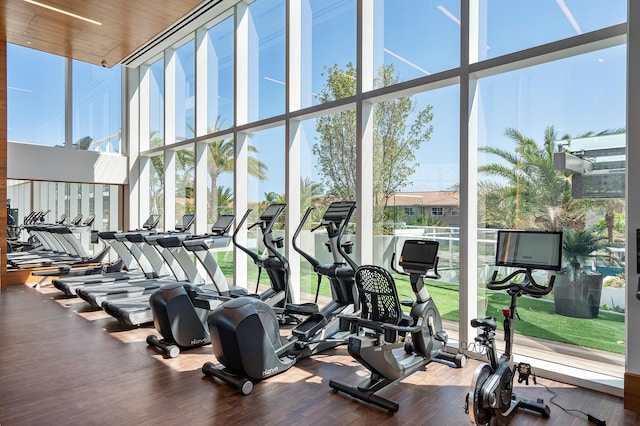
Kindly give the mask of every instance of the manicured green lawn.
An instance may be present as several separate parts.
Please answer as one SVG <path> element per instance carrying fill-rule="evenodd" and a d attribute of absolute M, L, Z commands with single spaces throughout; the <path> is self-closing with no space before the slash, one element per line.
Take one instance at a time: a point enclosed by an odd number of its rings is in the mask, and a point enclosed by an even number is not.
<path fill-rule="evenodd" d="M 625 331 L 623 315 L 601 311 L 598 317 L 593 319 L 584 319 L 561 316 L 555 313 L 553 302 L 521 296 L 518 300 L 518 312 L 521 318 L 515 322 L 515 332 L 524 335 L 622 354 L 625 350 Z M 444 319 L 459 322 L 459 290 L 457 285 L 433 281 L 427 281 L 428 289 Z M 498 320 L 499 328 L 502 329 L 502 308 L 509 306 L 510 298 L 505 292 L 487 291 L 484 296 L 480 296 L 479 306 L 487 306 L 486 312 L 478 314 L 482 316 L 495 316 Z M 301 292 L 315 294 L 317 279 L 315 274 L 303 266 L 301 274 Z M 407 277 L 394 275 L 400 299 L 414 299 L 413 294 Z M 248 287 L 250 291 L 254 290 L 257 277 L 257 268 L 249 260 Z M 221 257 L 218 261 L 227 278 L 232 276 L 232 264 Z M 324 296 L 331 296 L 328 280 L 323 279 L 319 293 Z M 268 278 L 263 270 L 260 282 L 268 286 Z"/>

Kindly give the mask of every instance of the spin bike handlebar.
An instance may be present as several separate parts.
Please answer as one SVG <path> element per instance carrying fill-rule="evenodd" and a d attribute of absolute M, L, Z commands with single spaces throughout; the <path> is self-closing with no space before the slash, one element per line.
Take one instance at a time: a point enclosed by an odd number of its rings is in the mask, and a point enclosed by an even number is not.
<path fill-rule="evenodd" d="M 498 271 L 495 270 L 490 281 L 487 285 L 487 288 L 491 290 L 502 290 L 507 289 L 514 292 L 528 294 L 535 297 L 541 297 L 551 292 L 553 288 L 555 280 L 555 275 L 552 275 L 549 281 L 549 284 L 545 286 L 540 285 L 533 279 L 531 268 L 517 270 L 503 279 L 497 280 Z M 524 281 L 520 283 L 512 282 L 510 281 L 515 277 L 522 274 L 526 275 Z"/>

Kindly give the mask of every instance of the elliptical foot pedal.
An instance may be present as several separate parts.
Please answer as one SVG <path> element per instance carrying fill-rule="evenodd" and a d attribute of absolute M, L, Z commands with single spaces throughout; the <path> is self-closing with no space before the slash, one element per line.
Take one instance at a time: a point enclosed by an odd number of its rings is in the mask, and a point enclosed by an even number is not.
<path fill-rule="evenodd" d="M 326 319 L 321 313 L 317 313 L 312 315 L 292 330 L 292 334 L 302 340 L 306 340 L 314 335 L 328 323 Z"/>
<path fill-rule="evenodd" d="M 319 313 L 319 309 L 317 303 L 307 302 L 309 303 L 293 304 L 286 304 L 285 309 L 285 313 L 290 314 L 311 315 Z"/>

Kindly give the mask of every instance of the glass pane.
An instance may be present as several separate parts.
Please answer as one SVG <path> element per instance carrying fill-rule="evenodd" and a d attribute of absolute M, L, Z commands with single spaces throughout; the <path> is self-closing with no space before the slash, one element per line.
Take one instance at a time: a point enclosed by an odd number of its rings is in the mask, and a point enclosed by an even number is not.
<path fill-rule="evenodd" d="M 149 148 L 156 148 L 164 145 L 164 61 L 161 59 L 152 64 L 147 71 L 149 80 Z"/>
<path fill-rule="evenodd" d="M 234 140 L 230 137 L 207 142 L 207 223 L 209 228 L 213 225 L 220 215 L 234 214 L 234 182 L 233 178 L 235 157 L 234 152 Z M 228 248 L 214 251 L 213 255 L 227 279 L 234 279 L 234 253 L 233 244 L 229 244 Z M 236 223 L 240 222 L 238 217 Z"/>
<path fill-rule="evenodd" d="M 563 0 L 539 2 L 500 0 L 480 0 L 478 34 L 469 34 L 478 39 L 478 60 L 492 58 L 539 45 L 555 41 L 626 22 L 627 16 L 627 2 L 623 0 Z"/>
<path fill-rule="evenodd" d="M 208 30 L 207 45 L 207 126 L 207 134 L 231 127 L 234 123 L 234 18 L 232 16 Z"/>
<path fill-rule="evenodd" d="M 65 146 L 65 58 L 58 56 L 10 44 L 7 44 L 7 139 L 11 141 L 51 146 Z"/>
<path fill-rule="evenodd" d="M 249 155 L 248 197 L 249 208 L 254 209 L 248 219 L 248 223 L 256 223 L 259 214 L 263 212 L 270 203 L 285 203 L 285 130 L 283 126 L 252 133 L 248 141 L 249 145 Z M 262 252 L 265 248 L 261 240 L 261 235 L 256 227 L 248 233 L 250 248 Z M 284 237 L 284 213 L 273 227 L 274 238 Z M 248 263 L 249 283 L 253 282 L 257 279 L 258 269 L 249 258 Z M 269 278 L 263 272 L 260 282 L 265 285 L 269 285 Z M 256 289 L 249 284 L 250 291 L 254 291 Z"/>
<path fill-rule="evenodd" d="M 443 320 L 458 322 L 459 302 L 459 217 L 452 213 L 459 207 L 458 183 L 459 179 L 459 129 L 457 109 L 459 96 L 459 86 L 453 86 L 407 97 L 392 99 L 374 105 L 374 264 L 390 268 L 393 253 L 398 259 L 407 238 L 427 239 L 439 242 L 439 261 L 437 269 L 441 276 L 439 280 L 424 280 L 428 290 L 435 301 Z M 410 283 L 405 275 L 393 275 L 401 295 L 413 295 Z M 458 327 L 450 324 L 444 327 L 453 337 Z"/>
<path fill-rule="evenodd" d="M 221 214 L 233 214 L 234 192 L 234 187 L 233 176 L 235 155 L 234 154 L 234 140 L 231 138 L 210 141 L 207 145 L 207 165 L 208 181 L 207 185 L 208 199 L 208 209 L 207 224 L 212 225 Z M 256 158 L 252 156 L 250 161 L 254 162 Z"/>
<path fill-rule="evenodd" d="M 250 27 L 248 36 L 249 66 L 249 97 L 247 101 L 248 117 L 249 122 L 277 115 L 284 113 L 285 99 L 285 2 L 281 0 L 271 1 L 257 0 L 248 7 L 250 18 Z"/>
<path fill-rule="evenodd" d="M 149 179 L 150 184 L 149 203 L 149 214 L 160 214 L 160 221 L 158 225 L 158 229 L 164 229 L 164 157 L 162 154 L 155 156 L 149 158 Z"/>
<path fill-rule="evenodd" d="M 343 141 L 336 141 L 328 136 L 330 132 L 341 126 L 348 127 L 355 126 L 355 110 L 350 110 L 343 113 L 331 114 L 302 122 L 300 128 L 301 135 L 300 174 L 300 192 L 301 214 L 305 213 L 308 207 L 317 206 L 310 215 L 297 241 L 298 246 L 305 252 L 311 255 L 323 264 L 330 264 L 334 262 L 333 256 L 326 245 L 327 239 L 327 234 L 323 226 L 312 233 L 311 228 L 318 226 L 327 207 L 331 201 L 356 200 L 347 196 L 337 197 L 333 196 L 330 188 L 337 186 L 335 181 L 337 170 L 334 174 L 327 165 L 337 158 L 355 160 L 355 140 Z M 301 256 L 300 261 L 300 296 L 302 302 L 314 302 L 317 290 L 320 296 L 319 301 L 320 306 L 325 304 L 321 298 L 332 298 L 330 283 L 324 275 L 318 290 L 317 276 L 312 265 Z M 355 238 L 351 233 L 355 227 L 355 214 L 351 219 L 351 224 L 343 238 L 343 242 L 350 241 L 355 242 Z M 353 153 L 346 154 L 336 147 L 343 142 L 351 148 L 345 148 Z M 357 259 L 358 246 L 354 245 L 354 251 L 351 255 L 353 259 Z M 355 168 L 355 164 L 348 162 L 344 167 L 349 168 L 349 164 Z"/>
<path fill-rule="evenodd" d="M 175 111 L 175 141 L 177 142 L 193 138 L 195 133 L 194 105 L 195 97 L 195 69 L 194 51 L 195 41 L 190 41 L 178 48 L 175 53 L 175 94 L 176 98 L 174 107 Z"/>
<path fill-rule="evenodd" d="M 394 69 L 398 77 L 394 82 L 381 82 L 383 86 L 432 74 L 459 66 L 460 34 L 460 2 L 452 0 L 435 3 L 413 0 L 399 2 L 391 0 L 386 0 L 382 2 L 376 2 L 374 34 L 374 47 L 375 69 L 379 70 L 382 65 Z"/>
<path fill-rule="evenodd" d="M 301 46 L 302 86 L 300 95 L 302 108 L 318 104 L 323 101 L 321 93 L 327 83 L 329 71 L 333 68 L 342 69 L 354 67 L 356 62 L 356 2 L 352 0 L 333 0 L 329 1 L 317 0 L 309 0 L 309 11 L 302 11 L 302 33 L 308 32 L 306 22 L 310 22 L 310 37 L 306 38 L 307 42 Z M 341 93 L 338 98 L 350 96 L 350 93 Z"/>
<path fill-rule="evenodd" d="M 177 224 L 181 219 L 184 214 L 195 214 L 195 194 L 194 175 L 195 171 L 194 166 L 194 149 L 181 149 L 176 152 L 176 176 L 175 213 Z"/>
<path fill-rule="evenodd" d="M 73 85 L 72 89 L 73 97 L 73 147 L 77 149 L 94 151 L 119 153 L 121 148 L 121 66 L 115 66 L 110 69 L 93 65 L 78 61 L 73 61 Z"/>
<path fill-rule="evenodd" d="M 479 196 L 479 313 L 494 316 L 507 297 L 504 293 L 488 291 L 484 286 L 494 269 L 496 229 L 528 229 L 564 232 L 564 270 L 558 273 L 552 294 L 542 300 L 523 300 L 522 319 L 516 326 L 516 333 L 582 348 L 584 358 L 591 358 L 590 350 L 610 351 L 608 371 L 598 371 L 620 377 L 624 372 L 625 333 L 624 328 L 624 300 L 607 295 L 607 283 L 625 286 L 620 274 L 624 271 L 624 261 L 621 255 L 625 242 L 624 231 L 625 65 L 626 47 L 618 46 L 479 80 L 481 130 L 478 135 L 480 169 Z M 551 360 L 575 366 L 580 360 L 566 354 Z M 584 168 L 561 162 L 569 152 L 576 157 L 576 163 Z M 527 345 L 520 339 L 514 350 L 526 354 Z M 569 293 L 578 297 L 570 301 Z"/>

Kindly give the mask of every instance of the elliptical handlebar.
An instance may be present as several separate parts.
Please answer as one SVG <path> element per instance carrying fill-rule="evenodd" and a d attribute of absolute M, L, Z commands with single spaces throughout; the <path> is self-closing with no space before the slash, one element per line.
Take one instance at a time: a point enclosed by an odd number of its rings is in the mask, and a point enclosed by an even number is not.
<path fill-rule="evenodd" d="M 553 288 L 555 280 L 555 275 L 551 276 L 549 283 L 545 286 L 538 284 L 533 277 L 531 268 L 517 270 L 503 279 L 499 280 L 497 278 L 498 270 L 494 271 L 491 280 L 487 284 L 487 288 L 491 290 L 500 290 L 509 289 L 507 290 L 528 294 L 535 297 L 540 297 L 550 293 Z M 512 279 L 521 274 L 525 274 L 525 278 L 522 283 L 512 282 Z"/>
<path fill-rule="evenodd" d="M 297 243 L 297 239 L 305 224 L 312 211 L 317 207 L 311 205 L 305 212 L 301 221 L 299 225 L 294 233 L 292 240 L 292 245 L 294 249 L 300 254 L 311 264 L 314 269 L 321 263 L 309 254 L 305 252 L 299 247 Z M 310 230 L 313 232 L 321 227 L 323 223 L 321 223 L 315 227 Z"/>
<path fill-rule="evenodd" d="M 251 257 L 254 262 L 259 258 L 259 255 L 238 243 L 236 238 L 237 234 L 242 227 L 243 224 L 247 219 L 249 215 L 252 211 L 252 209 L 248 209 L 236 227 L 232 237 L 233 244 L 244 252 Z M 247 229 L 248 230 L 257 225 L 260 224 L 260 221 L 254 224 L 250 225 Z"/>
<path fill-rule="evenodd" d="M 356 263 L 348 254 L 343 247 L 342 238 L 355 208 L 355 202 L 335 202 L 330 205 L 325 213 L 325 218 L 333 205 L 339 212 L 338 216 L 330 216 L 329 221 L 324 218 L 319 224 L 310 229 L 311 233 L 322 227 L 326 228 L 328 235 L 330 239 L 337 238 L 336 250 L 354 271 L 359 267 Z M 293 237 L 292 242 L 293 248 L 299 253 L 315 268 L 320 265 L 319 261 L 309 254 L 303 251 L 297 244 L 297 239 L 308 219 L 311 213 L 316 207 L 310 206 L 306 211 Z M 339 209 L 347 208 L 348 210 L 345 215 L 341 216 Z M 337 217 L 340 220 L 339 224 L 336 224 L 335 220 L 330 220 Z M 335 210 L 331 213 L 336 214 Z"/>

